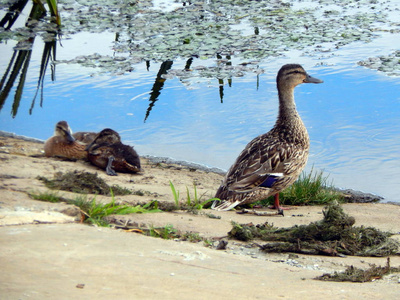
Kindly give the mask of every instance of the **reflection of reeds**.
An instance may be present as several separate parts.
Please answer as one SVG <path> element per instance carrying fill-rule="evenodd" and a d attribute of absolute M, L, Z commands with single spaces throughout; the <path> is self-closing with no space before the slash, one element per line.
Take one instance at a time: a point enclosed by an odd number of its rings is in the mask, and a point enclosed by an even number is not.
<path fill-rule="evenodd" d="M 217 54 L 217 62 L 218 66 L 221 65 L 232 66 L 231 57 L 232 56 L 228 55 L 226 57 L 226 61 L 224 61 L 222 56 L 219 54 Z M 218 78 L 219 92 L 220 98 L 220 102 L 223 103 L 224 93 L 224 81 L 222 78 Z M 227 78 L 227 82 L 229 87 L 233 86 L 232 85 L 232 78 Z"/>
<path fill-rule="evenodd" d="M 1 110 L 19 74 L 20 75 L 18 84 L 16 88 L 11 114 L 14 118 L 18 111 L 25 83 L 32 52 L 32 49 L 35 38 L 34 37 L 20 43 L 28 43 L 31 45 L 29 50 L 25 49 L 19 49 L 20 42 L 15 49 L 8 66 L 0 82 L 0 110 Z M 29 113 L 31 113 L 34 106 L 35 100 L 40 88 L 41 91 L 41 106 L 43 101 L 43 83 L 48 64 L 50 57 L 55 59 L 56 41 L 56 32 L 54 32 L 54 38 L 51 42 L 46 42 L 43 52 L 40 71 L 37 88 Z M 6 29 L 10 29 L 19 15 L 19 12 L 25 7 L 27 0 L 22 0 L 10 6 L 8 14 L 0 22 L 3 27 L 8 24 Z M 45 11 L 42 3 L 38 0 L 35 0 L 29 15 L 30 19 L 39 20 Z M 52 70 L 52 80 L 54 77 L 54 70 Z"/>
<path fill-rule="evenodd" d="M 9 30 L 13 25 L 18 18 L 20 14 L 20 13 L 24 8 L 28 1 L 29 0 L 18 0 L 9 7 L 8 11 L 5 15 L 0 21 L 0 26 L 4 28 L 5 30 Z"/>
<path fill-rule="evenodd" d="M 173 61 L 169 60 L 165 61 L 161 65 L 151 92 L 149 100 L 150 102 L 149 106 L 146 112 L 146 115 L 144 121 L 145 123 L 149 116 L 152 109 L 155 104 L 156 100 L 157 101 L 166 80 L 166 79 L 161 76 L 164 74 L 166 74 L 173 64 Z"/>
<path fill-rule="evenodd" d="M 31 54 L 31 50 L 15 50 L 6 71 L 1 80 L 0 85 L 1 90 L 0 95 L 0 110 L 1 110 L 17 77 L 20 72 L 21 74 L 20 80 L 16 90 L 13 104 L 12 109 L 12 115 L 14 118 L 17 112 L 20 102 L 28 68 L 30 60 Z M 7 83 L 4 85 L 5 81 Z"/>
<path fill-rule="evenodd" d="M 56 41 L 55 39 L 52 41 L 46 42 L 44 48 L 42 56 L 41 65 L 38 82 L 35 95 L 34 96 L 29 112 L 31 115 L 35 102 L 39 90 L 39 88 L 41 92 L 40 101 L 40 106 L 42 106 L 43 102 L 43 85 L 47 67 L 50 59 L 51 57 L 53 62 L 56 58 Z M 55 79 L 55 65 L 52 65 L 51 70 L 51 76 L 53 82 Z"/>

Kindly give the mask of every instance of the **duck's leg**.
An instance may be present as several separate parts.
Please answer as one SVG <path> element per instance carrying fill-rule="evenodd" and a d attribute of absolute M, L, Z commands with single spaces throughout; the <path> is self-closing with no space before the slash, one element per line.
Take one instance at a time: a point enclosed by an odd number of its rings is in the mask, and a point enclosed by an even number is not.
<path fill-rule="evenodd" d="M 279 197 L 279 193 L 276 193 L 274 196 L 274 205 L 270 207 L 273 209 L 277 209 L 279 211 L 285 210 L 289 210 L 292 208 L 288 207 L 284 207 L 280 206 Z"/>
<path fill-rule="evenodd" d="M 113 168 L 112 169 L 112 164 L 115 158 L 113 156 L 109 156 L 108 161 L 108 163 L 106 167 L 106 173 L 111 176 L 117 176 L 117 174 Z"/>
<path fill-rule="evenodd" d="M 276 193 L 274 196 L 274 204 L 273 208 L 278 209 L 282 208 L 280 206 L 279 197 L 279 193 Z"/>

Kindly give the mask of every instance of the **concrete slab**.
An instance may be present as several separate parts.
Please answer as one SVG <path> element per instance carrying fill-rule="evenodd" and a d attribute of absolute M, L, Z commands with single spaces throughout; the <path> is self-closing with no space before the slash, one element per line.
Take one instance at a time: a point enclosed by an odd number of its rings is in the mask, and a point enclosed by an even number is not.
<path fill-rule="evenodd" d="M 400 285 L 396 286 L 391 285 L 389 290 L 386 281 L 362 284 L 323 282 L 311 279 L 322 274 L 317 270 L 306 270 L 276 262 L 210 249 L 198 244 L 152 238 L 133 233 L 106 228 L 99 228 L 78 224 L 41 224 L 43 225 L 10 226 L 0 227 L 0 263 L 2 267 L 0 274 L 0 299 L 204 299 L 377 299 L 397 299 L 400 292 Z"/>

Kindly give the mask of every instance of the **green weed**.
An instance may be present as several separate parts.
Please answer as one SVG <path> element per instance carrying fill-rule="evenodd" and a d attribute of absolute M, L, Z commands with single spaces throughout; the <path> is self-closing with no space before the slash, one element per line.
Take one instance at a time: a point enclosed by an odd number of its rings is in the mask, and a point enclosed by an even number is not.
<path fill-rule="evenodd" d="M 180 208 L 179 193 L 180 194 L 178 190 L 177 192 L 172 182 L 170 181 L 169 181 L 172 192 L 174 197 L 174 201 L 177 209 L 181 209 Z"/>
<path fill-rule="evenodd" d="M 217 198 L 211 198 L 204 201 L 202 201 L 202 199 L 206 193 L 205 191 L 200 197 L 198 197 L 196 184 L 193 184 L 194 192 L 194 197 L 192 198 L 189 191 L 188 187 L 186 185 L 187 197 L 187 204 L 189 208 L 197 210 L 200 210 L 204 208 L 204 206 L 211 202 L 215 200 L 217 200 Z"/>
<path fill-rule="evenodd" d="M 112 189 L 110 189 L 111 197 L 111 202 L 105 204 L 96 202 L 96 197 L 94 197 L 90 200 L 87 199 L 87 195 L 79 195 L 73 200 L 64 198 L 58 195 L 57 192 L 31 193 L 29 194 L 33 199 L 55 203 L 58 202 L 63 202 L 77 206 L 80 210 L 83 217 L 83 221 L 87 223 L 99 226 L 109 226 L 109 223 L 105 219 L 105 217 L 115 214 L 120 215 L 139 213 L 152 213 L 162 211 L 158 208 L 157 201 L 151 201 L 143 205 L 138 205 L 134 206 L 123 204 L 116 204 Z"/>
<path fill-rule="evenodd" d="M 173 225 L 170 224 L 160 228 L 156 228 L 152 226 L 150 228 L 148 235 L 154 237 L 158 237 L 164 239 L 171 239 L 179 237 L 178 232 L 173 226 Z"/>
<path fill-rule="evenodd" d="M 29 193 L 29 196 L 34 199 L 37 200 L 49 202 L 54 203 L 62 202 L 63 201 L 61 196 L 59 196 L 57 192 L 47 192 L 39 193 L 31 192 L 33 193 Z"/>
<path fill-rule="evenodd" d="M 197 243 L 203 241 L 206 245 L 212 247 L 213 243 L 210 239 L 206 239 L 200 236 L 200 234 L 195 232 L 187 232 L 183 233 L 177 229 L 174 228 L 173 225 L 169 224 L 168 225 L 161 227 L 157 227 L 152 226 L 148 229 L 143 230 L 142 228 L 140 229 L 144 231 L 143 232 L 149 236 L 154 237 L 165 239 L 175 239 L 183 241 L 188 241 L 193 243 Z"/>
<path fill-rule="evenodd" d="M 160 210 L 156 208 L 152 209 L 149 209 L 153 202 L 150 202 L 142 206 L 140 205 L 133 206 L 122 204 L 124 205 L 117 205 L 115 202 L 114 196 L 111 189 L 112 201 L 105 204 L 95 202 L 95 196 L 92 200 L 80 199 L 78 198 L 75 203 L 81 210 L 86 217 L 85 221 L 91 224 L 94 224 L 100 226 L 109 226 L 109 222 L 105 221 L 105 217 L 114 214 L 119 215 L 123 215 L 137 213 L 141 213 L 160 212 Z"/>
<path fill-rule="evenodd" d="M 202 210 L 205 206 L 211 202 L 220 199 L 214 198 L 212 198 L 202 201 L 202 198 L 205 196 L 206 192 L 199 196 L 198 195 L 196 184 L 193 184 L 194 193 L 193 197 L 191 194 L 188 187 L 186 185 L 186 206 L 185 208 L 189 210 Z M 180 193 L 179 191 L 175 189 L 175 187 L 171 181 L 170 180 L 170 185 L 174 199 L 175 204 L 177 209 L 181 209 L 181 205 L 179 197 Z"/>
<path fill-rule="evenodd" d="M 183 234 L 182 239 L 182 240 L 187 241 L 194 243 L 196 243 L 202 241 L 203 239 L 200 235 L 199 233 L 193 232 L 187 232 Z"/>

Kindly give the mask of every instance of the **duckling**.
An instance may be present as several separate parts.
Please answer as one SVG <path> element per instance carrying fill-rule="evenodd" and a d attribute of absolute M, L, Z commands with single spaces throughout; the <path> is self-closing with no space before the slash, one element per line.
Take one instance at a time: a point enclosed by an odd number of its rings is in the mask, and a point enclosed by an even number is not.
<path fill-rule="evenodd" d="M 76 140 L 86 145 L 88 145 L 93 142 L 98 133 L 94 132 L 75 132 L 77 133 L 73 133 L 72 135 L 75 139 Z"/>
<path fill-rule="evenodd" d="M 89 161 L 96 166 L 105 169 L 107 174 L 111 176 L 115 176 L 117 175 L 116 171 L 130 173 L 136 173 L 141 171 L 140 159 L 133 147 L 122 144 L 119 133 L 111 129 L 107 128 L 101 131 L 96 137 L 93 142 L 86 147 Z"/>
<path fill-rule="evenodd" d="M 225 176 L 221 185 L 217 191 L 215 197 L 223 201 L 213 201 L 212 208 L 218 210 L 229 210 L 240 204 L 250 204 L 274 195 L 274 208 L 282 212 L 282 208 L 279 202 L 279 192 L 294 183 L 304 168 L 308 159 L 309 149 L 309 135 L 296 109 L 294 98 L 294 90 L 297 85 L 304 83 L 322 83 L 323 81 L 308 75 L 301 65 L 295 64 L 288 64 L 281 67 L 276 78 L 279 100 L 279 112 L 277 120 L 274 126 L 270 131 L 255 138 L 249 143 L 240 154 Z"/>
<path fill-rule="evenodd" d="M 72 132 L 67 122 L 65 121 L 59 121 L 56 125 L 54 135 L 47 140 L 44 145 L 45 156 L 50 157 L 54 156 L 59 157 L 71 159 L 87 159 L 87 152 L 85 149 L 85 145 L 75 140 L 76 139 L 72 136 Z"/>

